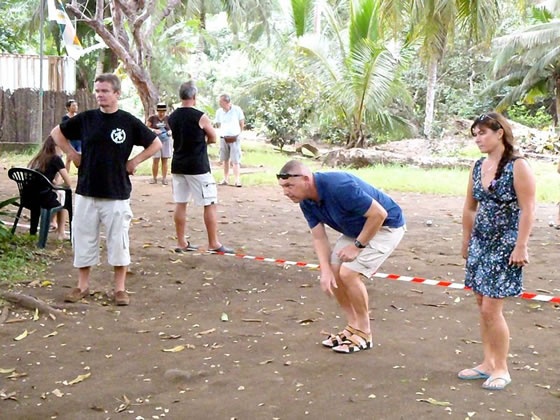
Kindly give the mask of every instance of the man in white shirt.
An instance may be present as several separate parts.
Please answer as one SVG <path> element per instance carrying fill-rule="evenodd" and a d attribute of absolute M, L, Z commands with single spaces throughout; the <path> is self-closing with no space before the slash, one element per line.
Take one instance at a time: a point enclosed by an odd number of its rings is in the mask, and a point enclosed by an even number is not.
<path fill-rule="evenodd" d="M 220 141 L 220 161 L 223 162 L 224 170 L 224 178 L 220 185 L 228 185 L 229 181 L 229 172 L 230 160 L 232 166 L 235 179 L 235 187 L 242 187 L 240 176 L 240 166 L 241 156 L 240 135 L 244 128 L 245 117 L 242 110 L 239 106 L 231 104 L 231 97 L 227 94 L 222 94 L 219 99 L 219 108 L 216 113 L 216 125 L 219 129 Z"/>

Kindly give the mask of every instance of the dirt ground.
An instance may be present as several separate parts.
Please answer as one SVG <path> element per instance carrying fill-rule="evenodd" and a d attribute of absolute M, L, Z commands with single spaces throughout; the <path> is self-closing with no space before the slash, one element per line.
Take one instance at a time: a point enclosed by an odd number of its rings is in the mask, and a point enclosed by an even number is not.
<path fill-rule="evenodd" d="M 148 177 L 135 177 L 131 202 L 135 217 L 130 233 L 132 258 L 127 284 L 132 299 L 130 307 L 114 307 L 106 294 L 112 289 L 112 272 L 105 259 L 92 273 L 91 296 L 78 304 L 65 304 L 62 297 L 76 284 L 77 272 L 72 267 L 72 248 L 50 240 L 47 249 L 54 261 L 46 276 L 53 284 L 42 287 L 19 286 L 14 289 L 43 299 L 67 312 L 54 320 L 44 315 L 34 322 L 32 312 L 13 306 L 7 322 L 0 326 L 0 368 L 16 372 L 0 373 L 0 418 L 5 419 L 339 419 L 488 419 L 533 418 L 557 419 L 560 405 L 560 357 L 558 349 L 560 326 L 560 305 L 511 298 L 505 305 L 511 332 L 510 367 L 513 382 L 505 391 L 492 393 L 481 389 L 482 381 L 460 381 L 456 376 L 457 370 L 479 363 L 482 354 L 475 301 L 471 292 L 377 278 L 367 281 L 374 332 L 375 349 L 351 355 L 340 355 L 321 346 L 322 333 L 345 327 L 335 302 L 321 293 L 316 270 L 203 253 L 175 254 L 171 188 L 148 184 Z M 308 229 L 298 207 L 283 197 L 279 187 L 241 187 L 219 187 L 219 224 L 222 241 L 242 254 L 316 263 Z M 382 267 L 381 272 L 463 282 L 460 248 L 462 198 L 392 193 L 405 211 L 409 230 L 400 246 Z M 532 262 L 525 271 L 526 291 L 560 295 L 558 279 L 560 232 L 547 226 L 556 209 L 551 205 L 539 205 L 530 246 Z M 188 229 L 193 244 L 206 244 L 200 208 L 191 207 Z M 8 180 L 5 167 L 0 170 L 0 199 L 16 194 L 15 185 Z M 28 337 L 18 341 L 13 340 L 27 329 Z M 69 384 L 81 375 L 90 375 L 80 382 Z M 163 351 L 184 345 L 182 352 Z"/>

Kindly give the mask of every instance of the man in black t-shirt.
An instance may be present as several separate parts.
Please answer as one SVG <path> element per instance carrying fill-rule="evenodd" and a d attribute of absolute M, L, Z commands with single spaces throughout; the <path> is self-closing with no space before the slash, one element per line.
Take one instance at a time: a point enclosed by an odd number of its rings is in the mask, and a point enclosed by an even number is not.
<path fill-rule="evenodd" d="M 217 192 L 216 183 L 211 172 L 207 151 L 207 144 L 216 143 L 216 133 L 207 115 L 195 108 L 197 89 L 191 81 L 181 85 L 179 93 L 182 101 L 182 106 L 173 112 L 169 118 L 169 124 L 173 133 L 174 149 L 171 168 L 173 180 L 173 195 L 176 206 L 174 216 L 178 246 L 175 251 L 179 253 L 198 248 L 185 239 L 185 230 L 187 210 L 187 203 L 194 199 L 196 204 L 204 206 L 204 217 L 210 250 L 220 252 L 233 253 L 232 249 L 226 247 L 219 242 L 217 224 Z"/>
<path fill-rule="evenodd" d="M 141 121 L 127 112 L 118 109 L 118 101 L 120 94 L 120 80 L 114 74 L 102 74 L 95 79 L 95 94 L 100 109 L 85 111 L 66 121 L 52 130 L 51 135 L 57 144 L 72 160 L 78 168 L 78 181 L 76 191 L 76 202 L 73 221 L 74 266 L 79 269 L 78 286 L 65 297 L 65 301 L 76 302 L 89 294 L 89 284 L 90 268 L 99 262 L 99 242 L 100 224 L 104 224 L 107 240 L 108 263 L 114 267 L 115 287 L 115 304 L 120 305 L 129 305 L 129 297 L 126 292 L 125 285 L 127 267 L 130 263 L 129 241 L 128 232 L 132 217 L 129 201 L 131 190 L 129 175 L 133 175 L 138 165 L 151 156 L 161 148 L 161 141 Z M 69 138 L 80 138 L 82 142 L 82 153 L 78 154 L 68 141 Z M 134 145 L 145 147 L 144 150 L 133 158 L 129 159 Z"/>

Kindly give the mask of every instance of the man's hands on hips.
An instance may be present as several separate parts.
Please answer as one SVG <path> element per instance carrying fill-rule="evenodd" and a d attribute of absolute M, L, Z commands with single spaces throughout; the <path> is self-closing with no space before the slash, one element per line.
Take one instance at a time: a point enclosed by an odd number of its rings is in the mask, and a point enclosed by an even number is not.
<path fill-rule="evenodd" d="M 349 244 L 343 248 L 338 251 L 337 256 L 342 262 L 350 262 L 356 259 L 361 252 L 362 251 L 358 248 L 353 244 Z"/>
<path fill-rule="evenodd" d="M 333 293 L 333 288 L 338 288 L 335 277 L 333 271 L 329 268 L 321 271 L 320 280 L 320 284 L 323 291 L 329 296 L 333 296 L 334 292 Z"/>
<path fill-rule="evenodd" d="M 134 175 L 135 172 L 138 165 L 137 161 L 134 159 L 130 159 L 132 160 L 128 160 L 126 166 L 126 170 L 129 175 Z"/>

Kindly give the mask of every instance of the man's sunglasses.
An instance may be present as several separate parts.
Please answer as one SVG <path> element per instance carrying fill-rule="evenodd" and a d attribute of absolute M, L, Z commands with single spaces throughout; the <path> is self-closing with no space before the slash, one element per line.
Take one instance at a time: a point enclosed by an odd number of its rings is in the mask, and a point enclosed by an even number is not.
<path fill-rule="evenodd" d="M 285 180 L 294 177 L 300 177 L 305 175 L 299 174 L 298 174 L 280 173 L 279 172 L 276 176 L 278 180 L 282 179 Z"/>

